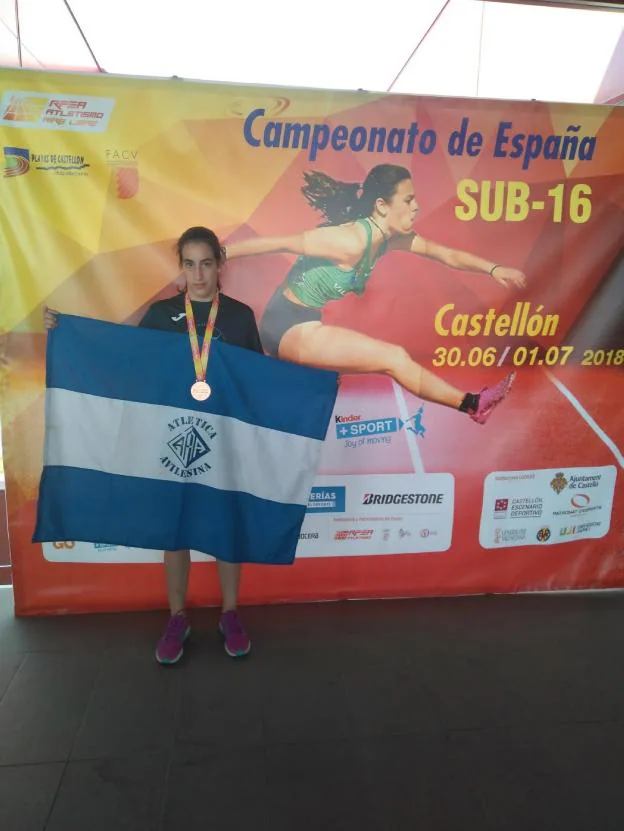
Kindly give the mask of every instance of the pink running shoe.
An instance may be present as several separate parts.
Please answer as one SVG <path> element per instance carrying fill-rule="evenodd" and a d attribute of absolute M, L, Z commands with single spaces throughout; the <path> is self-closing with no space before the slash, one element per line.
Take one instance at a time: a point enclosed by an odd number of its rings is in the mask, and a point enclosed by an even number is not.
<path fill-rule="evenodd" d="M 155 654 L 157 662 L 163 665 L 171 665 L 176 663 L 181 659 L 184 649 L 184 643 L 190 633 L 191 629 L 188 617 L 184 611 L 182 611 L 171 617 L 168 623 L 165 631 L 158 644 Z"/>
<path fill-rule="evenodd" d="M 230 657 L 235 658 L 243 657 L 249 653 L 251 649 L 251 642 L 249 637 L 240 620 L 236 611 L 229 611 L 222 613 L 219 623 L 219 631 L 224 639 L 224 647 L 226 652 Z"/>
<path fill-rule="evenodd" d="M 484 387 L 479 394 L 479 399 L 476 411 L 470 414 L 471 419 L 480 424 L 485 424 L 496 407 L 505 399 L 509 392 L 516 377 L 516 373 L 512 372 L 504 379 L 492 387 Z"/>

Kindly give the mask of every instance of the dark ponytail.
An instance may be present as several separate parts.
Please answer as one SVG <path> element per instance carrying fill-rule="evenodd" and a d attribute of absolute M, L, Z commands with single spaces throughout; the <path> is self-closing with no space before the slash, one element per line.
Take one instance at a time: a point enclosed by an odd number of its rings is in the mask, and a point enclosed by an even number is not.
<path fill-rule="evenodd" d="M 305 185 L 301 190 L 307 201 L 313 209 L 320 212 L 330 224 L 338 225 L 358 218 L 355 214 L 358 203 L 358 192 L 360 188 L 360 184 L 347 183 L 336 180 L 322 172 L 304 172 Z"/>
<path fill-rule="evenodd" d="M 372 215 L 378 197 L 388 202 L 394 194 L 399 183 L 412 177 L 410 173 L 405 167 L 389 164 L 382 164 L 373 168 L 362 184 L 341 182 L 321 172 L 304 172 L 305 183 L 302 192 L 310 206 L 321 213 L 330 225 L 337 225 Z"/>

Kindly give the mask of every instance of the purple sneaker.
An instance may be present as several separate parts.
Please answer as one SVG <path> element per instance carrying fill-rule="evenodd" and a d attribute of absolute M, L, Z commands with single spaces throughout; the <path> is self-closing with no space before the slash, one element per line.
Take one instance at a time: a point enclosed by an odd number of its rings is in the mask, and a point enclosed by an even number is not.
<path fill-rule="evenodd" d="M 224 639 L 224 647 L 227 654 L 231 657 L 236 658 L 245 656 L 250 652 L 251 646 L 251 642 L 249 637 L 240 620 L 236 611 L 229 611 L 222 613 L 219 623 L 219 631 Z"/>
<path fill-rule="evenodd" d="M 512 372 L 504 379 L 490 388 L 486 387 L 481 390 L 479 394 L 479 399 L 476 411 L 470 414 L 471 419 L 480 424 L 485 424 L 494 410 L 507 396 L 515 379 L 515 372 Z"/>
<path fill-rule="evenodd" d="M 188 617 L 184 611 L 182 611 L 171 617 L 168 623 L 165 631 L 158 644 L 155 654 L 157 662 L 164 665 L 169 665 L 177 663 L 183 655 L 184 647 L 184 643 L 190 633 L 191 629 Z"/>

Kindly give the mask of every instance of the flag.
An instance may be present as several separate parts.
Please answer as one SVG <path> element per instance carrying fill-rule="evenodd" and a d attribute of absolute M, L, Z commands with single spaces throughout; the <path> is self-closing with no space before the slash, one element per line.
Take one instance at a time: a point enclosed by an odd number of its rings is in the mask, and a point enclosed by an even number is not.
<path fill-rule="evenodd" d="M 34 542 L 74 540 L 160 550 L 195 549 L 225 561 L 286 564 L 293 561 L 308 500 L 337 393 L 336 373 L 303 367 L 215 341 L 211 345 L 207 380 L 213 391 L 207 402 L 194 401 L 189 390 L 195 378 L 189 339 L 178 334 L 120 325 L 62 314 L 58 327 L 49 332 L 47 345 L 45 446 Z"/>

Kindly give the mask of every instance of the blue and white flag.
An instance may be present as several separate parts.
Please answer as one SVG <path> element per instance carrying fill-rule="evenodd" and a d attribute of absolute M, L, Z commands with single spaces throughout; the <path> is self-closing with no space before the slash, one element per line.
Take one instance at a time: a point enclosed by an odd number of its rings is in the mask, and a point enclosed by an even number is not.
<path fill-rule="evenodd" d="M 161 550 L 194 549 L 226 561 L 284 564 L 293 562 L 300 531 L 337 391 L 337 374 L 283 362 L 213 340 L 207 379 L 214 393 L 206 402 L 195 402 L 189 391 L 195 379 L 189 339 L 181 335 L 62 315 L 58 327 L 48 333 L 45 448 L 34 542 L 73 540 Z"/>

